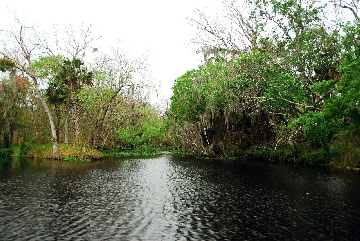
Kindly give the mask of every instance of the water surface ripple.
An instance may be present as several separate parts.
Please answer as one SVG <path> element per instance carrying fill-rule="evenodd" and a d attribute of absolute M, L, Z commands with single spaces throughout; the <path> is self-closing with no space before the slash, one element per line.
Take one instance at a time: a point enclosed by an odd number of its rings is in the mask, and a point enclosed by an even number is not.
<path fill-rule="evenodd" d="M 316 167 L 307 167 L 261 163 L 240 163 L 217 160 L 196 160 L 189 158 L 169 156 L 154 158 L 121 159 L 109 158 L 102 161 L 87 163 L 52 162 L 48 160 L 0 159 L 0 240 L 358 240 L 360 236 L 360 173 Z"/>

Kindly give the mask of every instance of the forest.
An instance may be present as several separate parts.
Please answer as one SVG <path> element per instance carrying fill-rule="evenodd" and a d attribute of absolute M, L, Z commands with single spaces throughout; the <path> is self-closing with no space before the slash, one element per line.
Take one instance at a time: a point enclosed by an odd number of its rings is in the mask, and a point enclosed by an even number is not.
<path fill-rule="evenodd" d="M 63 39 L 65 48 L 45 41 L 35 29 L 21 24 L 14 30 L 3 31 L 5 43 L 0 51 L 0 69 L 2 73 L 0 85 L 0 128 L 1 154 L 35 157 L 94 159 L 101 158 L 105 150 L 121 151 L 128 150 L 155 151 L 167 149 L 179 150 L 197 157 L 246 158 L 263 158 L 270 160 L 301 162 L 349 168 L 360 168 L 360 75 L 360 30 L 357 1 L 248 0 L 244 1 L 223 1 L 224 8 L 221 17 L 214 18 L 201 10 L 197 10 L 197 16 L 188 20 L 200 32 L 192 41 L 204 58 L 203 65 L 185 73 L 175 81 L 169 109 L 162 116 L 144 97 L 147 90 L 144 76 L 138 80 L 147 71 L 142 61 L 127 58 L 121 51 L 114 49 L 112 55 L 97 54 L 93 61 L 87 62 L 84 56 L 98 51 L 90 46 L 93 39 L 89 29 L 83 29 L 79 36 L 68 30 L 68 37 Z"/>

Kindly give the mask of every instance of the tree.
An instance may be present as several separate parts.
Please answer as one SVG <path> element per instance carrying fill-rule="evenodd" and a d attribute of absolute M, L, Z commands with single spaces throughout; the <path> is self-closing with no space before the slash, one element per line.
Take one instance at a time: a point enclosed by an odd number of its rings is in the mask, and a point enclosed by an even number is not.
<path fill-rule="evenodd" d="M 306 107 L 303 103 L 306 97 L 306 93 L 292 75 L 281 69 L 279 64 L 272 63 L 270 54 L 253 51 L 252 53 L 244 54 L 240 58 L 227 61 L 220 59 L 212 59 L 199 69 L 187 73 L 180 77 L 175 84 L 170 113 L 178 127 L 184 149 L 197 155 L 229 155 L 238 154 L 249 147 L 274 142 L 280 129 L 279 125 L 286 125 L 291 118 L 298 117 L 299 109 Z"/>
<path fill-rule="evenodd" d="M 80 135 L 81 134 L 80 127 L 80 119 L 79 100 L 78 95 L 83 85 L 91 85 L 93 78 L 93 73 L 88 71 L 87 69 L 83 67 L 84 63 L 79 59 L 76 58 L 72 60 L 65 59 L 60 66 L 60 70 L 55 77 L 55 78 L 59 84 L 64 86 L 66 88 L 61 88 L 66 94 L 65 98 L 66 98 L 68 103 L 71 107 L 74 123 L 75 132 L 74 135 L 76 141 L 79 141 Z"/>
<path fill-rule="evenodd" d="M 163 121 L 161 118 L 159 118 L 156 112 L 152 107 L 147 104 L 143 104 L 139 109 L 135 110 L 138 113 L 134 113 L 137 118 L 128 119 L 116 132 L 120 142 L 123 148 L 127 148 L 141 150 L 145 150 L 150 149 L 161 146 L 163 142 L 164 138 L 165 132 Z"/>
<path fill-rule="evenodd" d="M 359 1 L 357 0 L 333 0 L 331 1 L 338 10 L 341 9 L 347 10 L 350 11 L 353 16 L 354 16 L 355 20 L 359 20 L 358 9 L 359 11 L 359 5 L 358 7 Z"/>
<path fill-rule="evenodd" d="M 124 107 L 122 111 L 127 114 L 127 113 L 132 111 L 136 112 L 136 104 L 132 102 L 135 100 L 134 94 L 137 89 L 145 88 L 146 84 L 144 83 L 147 79 L 146 73 L 148 72 L 145 60 L 133 59 L 127 57 L 124 51 L 118 48 L 112 49 L 113 55 L 102 55 L 97 58 L 91 68 L 94 74 L 94 85 L 91 90 L 90 95 L 83 93 L 81 98 L 86 106 L 84 109 L 92 115 L 91 134 L 91 142 L 93 147 L 97 148 L 101 148 L 116 130 L 118 125 L 112 122 L 113 121 L 113 113 L 118 111 L 120 104 Z M 134 106 L 133 110 L 127 108 L 130 106 Z M 129 105 L 123 103 L 128 102 L 133 104 Z"/>
<path fill-rule="evenodd" d="M 65 116 L 65 132 L 64 130 L 65 143 L 68 143 L 68 124 L 70 112 L 72 113 L 74 123 L 75 133 L 74 135 L 76 140 L 80 137 L 79 108 L 79 102 L 78 95 L 83 87 L 84 86 L 92 84 L 93 77 L 93 73 L 89 71 L 83 66 L 85 64 L 79 59 L 70 60 L 60 56 L 52 56 L 48 57 L 43 57 L 36 61 L 33 65 L 36 69 L 40 77 L 48 79 L 49 84 L 45 93 L 49 102 L 54 106 L 57 119 L 57 131 L 59 131 L 61 116 Z M 61 107 L 65 108 L 64 114 L 60 112 Z"/>
<path fill-rule="evenodd" d="M 46 39 L 47 34 L 41 32 L 34 27 L 26 26 L 18 21 L 18 25 L 16 29 L 3 31 L 0 33 L 4 33 L 3 40 L 4 42 L 3 47 L 0 51 L 1 57 L 9 59 L 14 63 L 17 71 L 22 75 L 29 77 L 37 96 L 41 102 L 48 117 L 53 145 L 52 158 L 56 157 L 59 140 L 53 114 L 50 106 L 43 94 L 43 92 L 40 87 L 46 85 L 48 80 L 43 73 L 39 72 L 33 64 L 37 60 L 41 57 L 54 56 L 60 56 L 62 51 L 69 54 L 73 57 L 84 55 L 90 45 L 95 39 L 91 33 L 91 28 L 80 28 L 80 31 L 67 31 L 69 36 L 61 41 L 57 41 L 56 43 L 62 42 L 62 45 L 55 44 L 51 45 L 50 38 Z M 73 69 L 76 74 L 77 64 L 75 60 Z M 76 91 L 76 84 L 72 84 L 72 91 Z M 80 37 L 76 37 L 76 33 L 80 33 Z M 75 96 L 72 102 L 76 102 Z M 77 81 L 69 81 L 74 83 Z M 73 64 L 69 63 L 70 67 Z M 62 36 L 60 33 L 58 36 Z"/>
<path fill-rule="evenodd" d="M 14 133 L 18 127 L 19 107 L 21 102 L 23 102 L 26 97 L 28 91 L 29 85 L 27 78 L 15 75 L 15 65 L 10 59 L 6 58 L 0 58 L 0 71 L 4 73 L 8 73 L 7 77 L 4 76 L 2 80 L 0 80 L 0 124 L 2 127 L 0 131 L 0 142 L 2 142 L 2 147 L 9 148 L 13 144 L 14 140 Z"/>
<path fill-rule="evenodd" d="M 225 40 L 223 44 L 214 42 L 213 48 L 222 47 L 225 51 L 213 52 L 215 57 L 209 58 L 199 69 L 188 72 L 179 78 L 174 87 L 170 114 L 177 126 L 177 131 L 184 149 L 197 155 L 237 155 L 243 150 L 260 147 L 266 145 L 275 147 L 287 144 L 293 147 L 302 140 L 303 129 L 291 124 L 298 121 L 304 116 L 310 117 L 320 115 L 333 95 L 339 79 L 338 67 L 341 60 L 340 30 L 327 28 L 321 17 L 325 7 L 313 1 L 294 1 L 248 1 L 260 7 L 252 12 L 257 24 L 246 26 L 253 29 L 255 48 L 243 48 L 239 51 L 239 44 L 228 44 L 230 39 L 223 36 L 233 36 L 233 28 L 228 31 L 224 28 L 217 29 L 217 25 L 207 20 L 206 15 L 200 16 L 204 21 L 195 22 L 203 31 L 219 40 Z M 334 124 L 327 132 L 322 132 L 324 141 L 334 134 L 338 124 Z M 241 12 L 240 9 L 233 9 L 235 5 L 230 5 L 233 12 Z M 244 28 L 238 26 L 238 31 L 243 32 Z M 261 29 L 266 23 L 267 31 Z M 284 130 L 283 126 L 291 126 Z M 237 53 L 232 56 L 232 50 Z"/>
<path fill-rule="evenodd" d="M 5 58 L 0 58 L 0 71 L 3 72 L 7 72 L 14 73 L 15 71 L 15 64 L 11 59 L 4 57 Z"/>
<path fill-rule="evenodd" d="M 36 95 L 40 100 L 47 114 L 49 121 L 51 129 L 51 133 L 53 145 L 52 157 L 56 157 L 55 156 L 58 150 L 58 138 L 54 121 L 53 115 L 46 101 L 41 92 L 39 85 L 40 80 L 36 74 L 32 66 L 32 62 L 40 49 L 42 41 L 33 27 L 28 27 L 19 23 L 18 29 L 6 32 L 8 41 L 7 45 L 4 45 L 5 48 L 1 50 L 0 54 L 4 57 L 11 60 L 14 63 L 16 70 L 30 77 L 31 82 L 34 87 Z"/>
<path fill-rule="evenodd" d="M 358 133 L 360 126 L 360 109 L 358 100 L 360 99 L 359 88 L 360 90 L 360 80 L 358 75 L 360 59 L 359 35 L 360 31 L 359 25 L 356 23 L 354 24 L 348 24 L 343 31 L 347 32 L 342 41 L 343 51 L 342 59 L 338 69 L 340 74 L 331 80 L 335 85 L 331 90 L 331 97 L 324 99 L 322 111 L 316 112 L 309 112 L 297 119 L 292 124 L 292 126 L 299 125 L 304 132 L 306 138 L 310 141 L 319 142 L 325 149 L 329 150 L 329 144 L 333 141 L 335 136 L 342 131 L 349 132 Z M 319 90 L 327 86 L 318 85 Z"/>
<path fill-rule="evenodd" d="M 250 0 L 242 1 L 236 1 L 232 0 L 228 1 L 223 1 L 224 11 L 224 17 L 213 19 L 207 16 L 205 12 L 198 9 L 196 12 L 198 16 L 190 19 L 190 22 L 201 31 L 197 38 L 193 39 L 195 43 L 199 44 L 205 58 L 215 56 L 221 54 L 225 56 L 230 56 L 235 57 L 244 52 L 258 48 L 258 45 L 260 38 L 266 36 L 264 29 L 266 28 L 268 19 L 264 17 L 263 11 L 266 11 L 266 5 L 261 1 L 254 1 Z"/>

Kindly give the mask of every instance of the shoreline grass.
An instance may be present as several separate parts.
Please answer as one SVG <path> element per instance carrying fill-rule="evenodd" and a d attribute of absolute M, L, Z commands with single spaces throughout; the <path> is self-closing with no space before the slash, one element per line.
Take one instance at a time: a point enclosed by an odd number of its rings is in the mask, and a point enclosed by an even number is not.
<path fill-rule="evenodd" d="M 8 156 L 31 158 L 41 158 L 58 160 L 71 161 L 73 162 L 76 161 L 82 162 L 87 161 L 98 160 L 102 159 L 104 155 L 99 151 L 85 146 L 70 144 L 65 144 L 63 143 L 59 144 L 59 148 L 57 153 L 55 157 L 51 159 L 52 148 L 52 144 L 43 144 L 23 143 L 19 145 L 15 145 L 10 148 L 12 154 Z M 7 153 L 11 153 L 8 150 Z"/>
<path fill-rule="evenodd" d="M 193 157 L 202 159 L 211 158 L 238 160 L 242 160 L 246 159 L 251 160 L 257 159 L 262 160 L 267 160 L 271 162 L 287 162 L 302 163 L 312 165 L 319 165 L 358 171 L 360 168 L 360 148 L 350 143 L 344 146 L 332 148 L 331 152 L 325 152 L 322 149 L 314 150 L 307 149 L 306 151 L 295 152 L 288 148 L 279 148 L 277 151 L 269 147 L 265 147 L 254 150 L 248 150 L 243 156 L 227 157 L 216 156 L 212 157 Z M 191 154 L 176 150 L 165 149 L 161 150 L 154 148 L 145 148 L 129 150 L 116 149 L 99 151 L 83 145 L 68 144 L 60 143 L 59 150 L 54 160 L 63 160 L 69 162 L 88 162 L 101 159 L 105 156 L 116 157 L 154 157 L 169 154 L 194 156 Z M 15 145 L 10 148 L 0 148 L 0 156 L 8 156 L 32 158 L 41 158 L 50 159 L 52 148 L 52 144 L 45 144 L 41 145 L 30 143 L 23 143 L 19 145 Z"/>

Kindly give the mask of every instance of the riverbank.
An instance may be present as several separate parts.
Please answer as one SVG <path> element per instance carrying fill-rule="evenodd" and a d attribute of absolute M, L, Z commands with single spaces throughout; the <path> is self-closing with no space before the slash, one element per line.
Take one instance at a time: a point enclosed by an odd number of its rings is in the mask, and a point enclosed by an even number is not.
<path fill-rule="evenodd" d="M 104 156 L 121 157 L 131 157 L 142 156 L 140 157 L 148 156 L 152 157 L 153 156 L 160 156 L 166 153 L 163 151 L 151 148 L 152 149 L 140 150 L 142 149 L 128 150 L 106 150 L 102 151 L 102 154 L 106 155 Z"/>
<path fill-rule="evenodd" d="M 97 150 L 88 147 L 84 145 L 65 144 L 59 144 L 59 149 L 55 157 L 52 157 L 52 159 L 69 161 L 87 161 L 98 160 L 104 157 L 104 154 Z M 19 145 L 14 145 L 10 148 L 4 148 L 0 149 L 0 155 L 3 156 L 25 157 L 28 158 L 44 158 L 48 159 L 51 157 L 52 149 L 52 144 L 45 144 L 41 145 L 32 143 L 23 143 Z"/>
<path fill-rule="evenodd" d="M 128 150 L 120 150 L 116 149 L 99 151 L 100 150 L 93 149 L 84 145 L 67 144 L 61 143 L 63 144 L 59 144 L 59 149 L 57 155 L 52 159 L 68 161 L 76 161 L 80 162 L 96 160 L 101 160 L 104 156 L 121 157 L 135 157 L 140 156 L 142 157 L 147 156 L 152 157 L 172 153 L 167 150 L 159 150 L 155 148 L 147 148 Z M 10 148 L 0 148 L 0 156 L 11 156 L 15 157 L 36 158 L 43 158 L 48 159 L 51 157 L 52 149 L 52 144 L 42 144 L 24 143 L 19 145 L 14 145 Z"/>
<path fill-rule="evenodd" d="M 355 170 L 360 167 L 360 148 L 357 143 L 350 142 L 344 143 L 346 142 L 339 143 L 339 142 L 324 148 L 317 148 L 312 146 L 308 143 L 302 146 L 299 146 L 295 148 L 281 148 L 277 149 L 271 148 L 263 148 L 262 150 L 254 151 L 253 154 L 263 155 L 266 158 L 273 160 L 277 160 L 283 162 L 288 162 L 303 163 L 313 165 L 320 165 L 333 167 L 340 168 L 345 168 L 349 170 Z"/>
<path fill-rule="evenodd" d="M 233 156 L 206 156 L 196 157 L 202 159 L 210 158 L 238 160 L 262 160 L 270 162 L 289 163 L 294 163 L 310 165 L 317 165 L 334 167 L 357 171 L 360 170 L 360 148 L 354 145 L 347 144 L 340 147 L 332 147 L 327 150 L 321 149 L 315 149 L 308 146 L 299 147 L 295 149 L 288 147 L 272 148 L 274 147 L 262 147 L 254 148 L 244 151 L 241 155 Z M 80 162 L 96 160 L 101 160 L 104 156 L 119 157 L 145 157 L 143 156 L 154 157 L 166 154 L 179 154 L 185 156 L 194 156 L 189 153 L 183 152 L 169 148 L 160 150 L 155 148 L 138 149 L 128 150 L 122 150 L 116 149 L 99 151 L 82 145 L 60 144 L 58 153 L 54 159 L 59 160 Z M 0 148 L 0 156 L 10 156 L 32 158 L 50 158 L 52 149 L 52 144 L 40 145 L 25 143 L 27 144 L 15 145 L 10 148 Z"/>
<path fill-rule="evenodd" d="M 351 142 L 344 143 L 329 146 L 327 149 L 321 148 L 316 148 L 309 143 L 307 143 L 293 147 L 289 145 L 278 146 L 277 148 L 273 146 L 262 146 L 254 147 L 244 150 L 233 156 L 223 156 L 219 155 L 209 156 L 196 156 L 190 153 L 182 152 L 180 153 L 184 155 L 194 156 L 201 159 L 220 159 L 231 160 L 254 161 L 260 161 L 279 163 L 292 163 L 316 166 L 325 166 L 344 169 L 357 171 L 360 170 L 360 148 L 355 142 Z"/>

